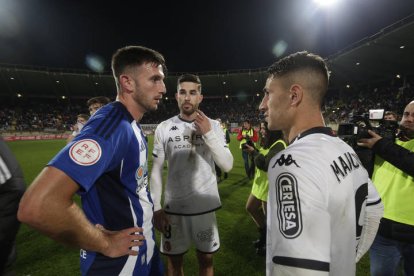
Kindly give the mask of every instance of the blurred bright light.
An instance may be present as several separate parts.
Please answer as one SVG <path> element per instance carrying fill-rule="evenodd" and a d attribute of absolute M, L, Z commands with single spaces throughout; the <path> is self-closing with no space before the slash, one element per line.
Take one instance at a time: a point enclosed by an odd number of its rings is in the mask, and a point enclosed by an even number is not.
<path fill-rule="evenodd" d="M 22 97 L 22 94 L 18 93 L 17 96 L 18 98 Z"/>
<path fill-rule="evenodd" d="M 66 99 L 66 96 L 63 95 L 61 98 L 64 99 Z"/>
<path fill-rule="evenodd" d="M 333 5 L 334 4 L 339 1 L 337 0 L 312 0 L 319 5 L 324 7 Z"/>
<path fill-rule="evenodd" d="M 401 48 L 399 49 L 404 49 L 406 47 L 403 45 L 399 47 Z"/>
<path fill-rule="evenodd" d="M 105 64 L 104 59 L 101 57 L 95 54 L 90 54 L 86 56 L 85 62 L 87 67 L 92 71 L 100 73 L 104 72 Z"/>
<path fill-rule="evenodd" d="M 280 57 L 284 54 L 287 49 L 288 45 L 285 41 L 281 40 L 275 44 L 275 45 L 272 50 L 272 52 L 276 57 Z"/>
<path fill-rule="evenodd" d="M 398 74 L 397 73 L 396 78 L 400 78 L 399 79 L 402 77 Z"/>

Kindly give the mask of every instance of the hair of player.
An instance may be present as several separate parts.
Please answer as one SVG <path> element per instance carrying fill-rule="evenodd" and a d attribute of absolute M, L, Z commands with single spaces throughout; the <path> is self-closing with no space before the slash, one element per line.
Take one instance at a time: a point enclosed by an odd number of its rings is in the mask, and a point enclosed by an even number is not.
<path fill-rule="evenodd" d="M 108 97 L 102 96 L 99 96 L 91 98 L 87 101 L 87 105 L 88 107 L 92 105 L 97 103 L 102 105 L 102 106 L 107 104 L 111 102 L 111 101 Z"/>
<path fill-rule="evenodd" d="M 311 97 L 320 104 L 321 104 L 328 88 L 329 80 L 329 73 L 327 65 L 323 59 L 318 55 L 304 51 L 299 52 L 287 56 L 279 60 L 270 66 L 267 71 L 270 77 L 282 79 L 287 87 L 299 81 L 299 79 L 305 80 L 307 89 L 311 91 Z"/>
<path fill-rule="evenodd" d="M 111 66 L 113 74 L 118 90 L 120 89 L 119 84 L 119 76 L 125 72 L 128 69 L 132 67 L 137 67 L 145 63 L 152 63 L 158 66 L 161 65 L 163 69 L 165 75 L 167 71 L 163 55 L 156 51 L 142 46 L 127 46 L 117 50 L 112 57 Z"/>
<path fill-rule="evenodd" d="M 81 118 L 85 120 L 86 122 L 88 120 L 90 116 L 86 114 L 81 113 L 83 114 L 79 114 L 78 113 L 77 118 Z"/>
<path fill-rule="evenodd" d="M 195 83 L 199 85 L 199 90 L 201 94 L 201 89 L 202 87 L 200 78 L 196 75 L 192 74 L 184 74 L 179 77 L 178 76 L 177 82 L 177 86 L 184 82 L 190 82 Z"/>

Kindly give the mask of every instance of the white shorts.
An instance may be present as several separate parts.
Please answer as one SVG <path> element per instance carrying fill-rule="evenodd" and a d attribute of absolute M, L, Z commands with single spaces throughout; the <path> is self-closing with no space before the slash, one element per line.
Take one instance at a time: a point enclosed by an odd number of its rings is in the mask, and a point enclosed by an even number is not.
<path fill-rule="evenodd" d="M 183 216 L 167 214 L 170 221 L 169 231 L 161 235 L 161 244 L 160 249 L 163 254 L 170 255 L 178 255 L 186 253 L 189 249 L 193 241 L 197 250 L 203 253 L 214 253 L 219 249 L 220 243 L 215 212 L 211 212 L 205 214 L 193 216 Z"/>

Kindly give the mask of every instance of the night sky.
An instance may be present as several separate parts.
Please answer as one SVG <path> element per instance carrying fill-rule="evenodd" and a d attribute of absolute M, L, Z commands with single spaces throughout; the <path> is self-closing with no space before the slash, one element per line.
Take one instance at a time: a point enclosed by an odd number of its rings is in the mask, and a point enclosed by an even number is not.
<path fill-rule="evenodd" d="M 159 51 L 166 57 L 169 72 L 198 72 L 264 68 L 281 56 L 300 50 L 315 52 L 325 57 L 335 53 L 351 44 L 377 32 L 414 12 L 414 0 L 340 0 L 335 6 L 325 9 L 320 8 L 311 0 L 255 0 L 155 1 L 133 1 L 23 0 L 0 0 L 0 63 L 40 66 L 55 68 L 88 69 L 107 72 L 110 70 L 110 57 L 117 48 L 128 45 L 143 45 Z M 88 65 L 86 60 L 97 61 L 97 66 Z"/>

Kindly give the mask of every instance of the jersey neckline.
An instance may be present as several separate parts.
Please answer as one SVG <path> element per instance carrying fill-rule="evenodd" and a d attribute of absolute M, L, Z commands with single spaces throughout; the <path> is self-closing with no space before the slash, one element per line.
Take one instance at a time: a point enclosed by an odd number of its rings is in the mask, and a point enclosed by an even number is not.
<path fill-rule="evenodd" d="M 313 134 L 318 134 L 316 133 L 328 135 L 333 137 L 337 137 L 336 136 L 333 131 L 330 127 L 313 127 L 303 132 L 298 134 L 289 144 L 289 145 L 294 143 L 297 140 L 299 140 L 305 137 L 306 136 Z"/>

